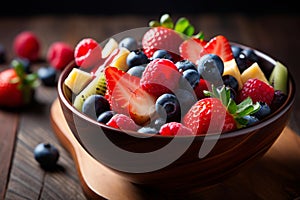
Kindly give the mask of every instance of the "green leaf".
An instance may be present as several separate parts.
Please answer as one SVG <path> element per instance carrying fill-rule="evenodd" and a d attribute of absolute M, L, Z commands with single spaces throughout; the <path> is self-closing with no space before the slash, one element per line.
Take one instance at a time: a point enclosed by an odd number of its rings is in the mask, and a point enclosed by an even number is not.
<path fill-rule="evenodd" d="M 235 102 L 235 101 L 230 98 L 227 106 L 227 109 L 230 114 L 235 114 L 237 111 L 237 106 Z"/>
<path fill-rule="evenodd" d="M 161 16 L 160 20 L 160 24 L 164 27 L 172 29 L 174 28 L 174 24 L 169 14 L 165 14 Z"/>
<path fill-rule="evenodd" d="M 149 27 L 158 27 L 162 25 L 157 21 L 154 20 L 149 22 Z"/>
<path fill-rule="evenodd" d="M 204 40 L 204 33 L 202 32 L 200 32 L 192 37 L 202 40 Z"/>
<path fill-rule="evenodd" d="M 25 75 L 24 66 L 21 62 L 15 59 L 13 60 L 12 60 L 11 64 L 12 66 L 15 70 L 20 79 L 23 79 L 24 75 Z"/>
<path fill-rule="evenodd" d="M 183 33 L 188 36 L 192 36 L 194 33 L 195 29 L 192 25 L 188 25 L 188 26 L 184 31 Z"/>
<path fill-rule="evenodd" d="M 188 28 L 188 27 L 190 24 L 188 20 L 184 17 L 182 17 L 178 19 L 176 23 L 175 28 L 174 30 L 180 32 L 180 33 L 184 33 L 185 29 Z"/>

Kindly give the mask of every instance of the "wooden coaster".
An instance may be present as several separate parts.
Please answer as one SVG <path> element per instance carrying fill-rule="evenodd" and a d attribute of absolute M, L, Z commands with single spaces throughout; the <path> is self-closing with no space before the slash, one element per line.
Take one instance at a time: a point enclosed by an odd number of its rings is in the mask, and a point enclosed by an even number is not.
<path fill-rule="evenodd" d="M 264 157 L 252 165 L 243 170 L 235 176 L 218 185 L 200 193 L 189 196 L 185 199 L 205 198 L 206 199 L 241 199 L 294 199 L 300 196 L 300 137 L 287 126 L 278 139 Z M 152 192 L 138 186 L 129 182 L 102 165 L 94 159 L 82 148 L 73 135 L 66 122 L 61 109 L 58 99 L 56 99 L 51 108 L 51 122 L 54 132 L 61 143 L 70 153 L 75 163 L 83 190 L 88 198 L 93 199 L 133 200 L 146 199 L 170 199 L 162 192 Z"/>

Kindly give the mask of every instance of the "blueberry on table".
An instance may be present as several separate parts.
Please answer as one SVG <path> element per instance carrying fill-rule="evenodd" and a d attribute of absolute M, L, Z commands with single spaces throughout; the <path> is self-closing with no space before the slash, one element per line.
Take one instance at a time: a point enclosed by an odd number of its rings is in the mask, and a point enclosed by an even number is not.
<path fill-rule="evenodd" d="M 46 169 L 51 169 L 54 167 L 55 167 L 60 155 L 58 149 L 53 145 L 49 143 L 41 143 L 37 145 L 34 150 L 34 157 L 35 159 L 41 166 L 42 167 Z"/>
<path fill-rule="evenodd" d="M 43 85 L 48 86 L 55 86 L 56 84 L 57 71 L 53 67 L 47 66 L 49 67 L 41 67 L 37 70 L 37 74 Z"/>

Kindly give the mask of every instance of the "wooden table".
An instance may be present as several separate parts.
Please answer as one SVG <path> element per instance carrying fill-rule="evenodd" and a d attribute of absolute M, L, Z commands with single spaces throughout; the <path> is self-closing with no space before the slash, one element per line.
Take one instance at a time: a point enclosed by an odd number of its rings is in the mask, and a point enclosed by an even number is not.
<path fill-rule="evenodd" d="M 86 199 L 78 175 L 74 161 L 69 152 L 63 147 L 53 131 L 50 121 L 50 109 L 57 96 L 55 87 L 40 86 L 36 91 L 35 102 L 30 106 L 19 111 L 0 110 L 0 199 Z M 295 77 L 297 86 L 300 87 L 300 79 L 296 76 L 300 75 L 299 61 L 300 33 L 300 19 L 298 15 L 277 14 L 269 15 L 262 15 L 224 14 L 220 15 L 210 14 L 197 15 L 186 15 L 195 26 L 197 30 L 203 30 L 207 39 L 219 33 L 227 36 L 229 40 L 254 47 L 268 54 L 284 63 Z M 285 140 L 292 141 L 290 148 L 284 148 L 279 144 L 260 161 L 254 164 L 220 186 L 202 193 L 201 199 L 218 199 L 223 196 L 232 199 L 300 199 L 300 141 L 296 133 L 300 133 L 299 126 L 296 122 L 300 120 L 299 95 L 296 95 L 296 102 L 289 125 L 291 128 L 285 136 Z M 14 36 L 22 30 L 32 30 L 41 38 L 42 50 L 42 56 L 45 57 L 47 49 L 52 42 L 59 41 L 66 41 L 74 46 L 82 37 L 92 37 L 101 41 L 115 34 L 129 29 L 147 26 L 149 19 L 155 19 L 159 16 L 148 16 L 122 15 L 107 16 L 71 15 L 63 16 L 42 15 L 27 17 L 0 17 L 0 43 L 6 47 L 8 55 L 8 62 L 3 68 L 7 66 L 13 57 L 11 47 Z M 40 168 L 33 156 L 33 149 L 40 142 L 49 142 L 55 145 L 60 151 L 59 167 L 54 172 L 47 172 Z M 34 69 L 47 64 L 46 62 L 34 63 Z M 275 160 L 276 155 L 283 155 L 284 159 Z M 173 15 L 174 19 L 182 15 Z"/>

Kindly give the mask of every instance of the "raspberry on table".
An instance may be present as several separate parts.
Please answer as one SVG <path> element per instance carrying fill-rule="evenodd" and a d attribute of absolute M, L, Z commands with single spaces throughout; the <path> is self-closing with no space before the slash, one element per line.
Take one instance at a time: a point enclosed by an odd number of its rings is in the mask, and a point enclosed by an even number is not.
<path fill-rule="evenodd" d="M 60 41 L 59 41 L 51 44 L 48 50 L 47 55 L 47 60 L 51 66 L 58 70 L 61 70 L 65 68 L 74 58 L 74 49 L 68 43 Z"/>

